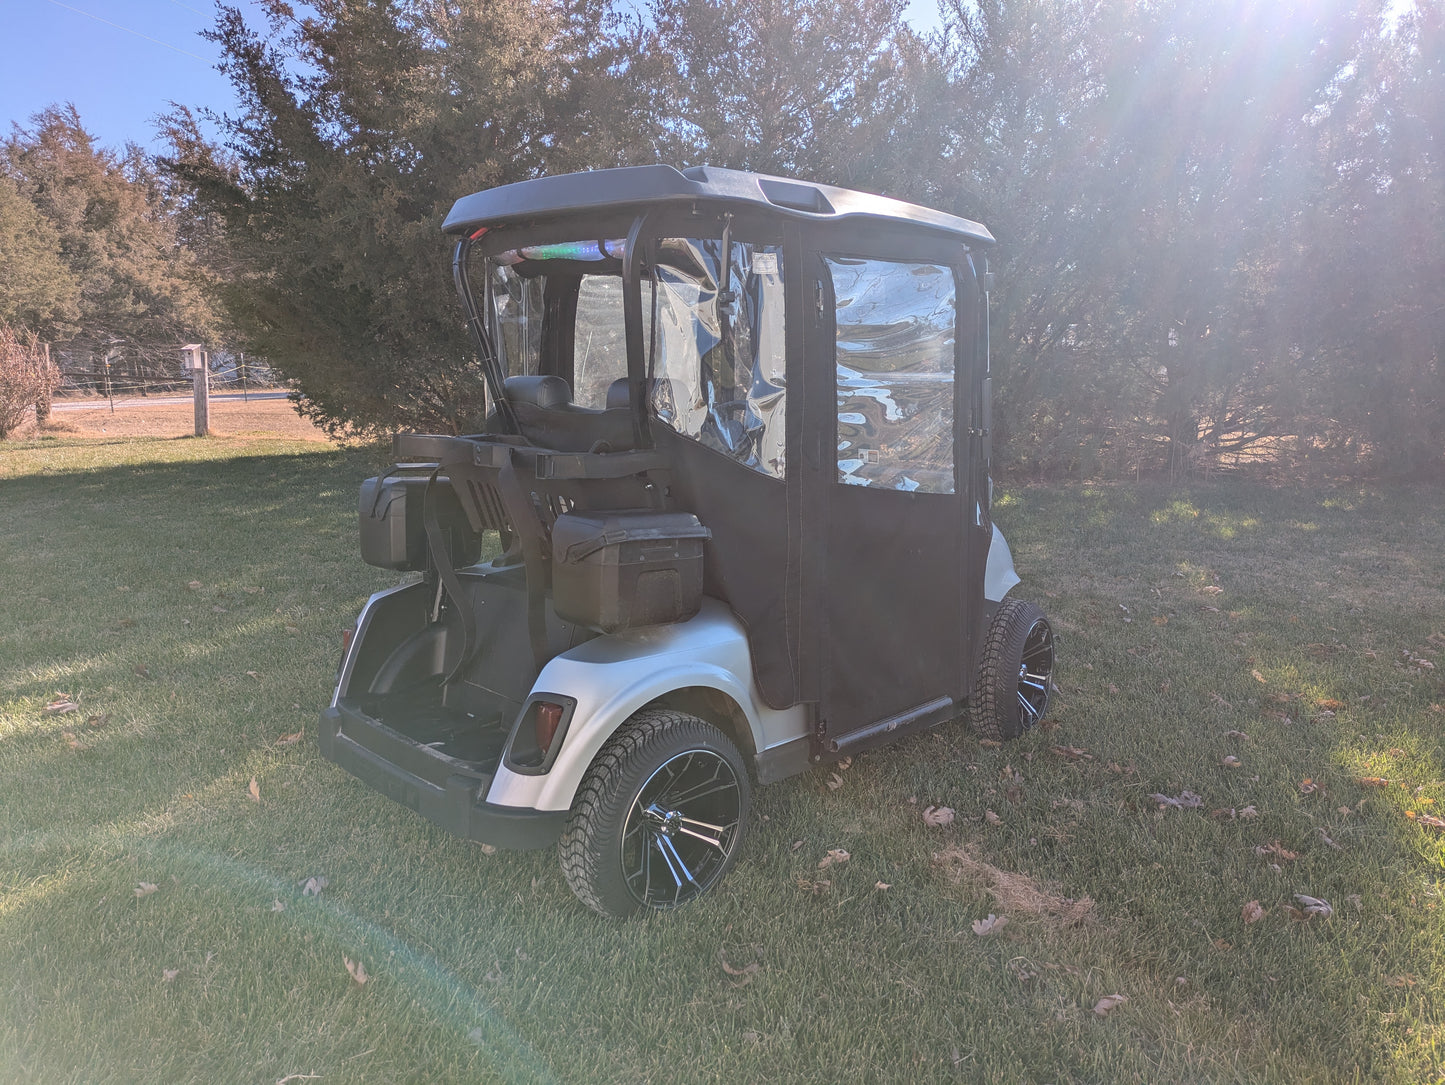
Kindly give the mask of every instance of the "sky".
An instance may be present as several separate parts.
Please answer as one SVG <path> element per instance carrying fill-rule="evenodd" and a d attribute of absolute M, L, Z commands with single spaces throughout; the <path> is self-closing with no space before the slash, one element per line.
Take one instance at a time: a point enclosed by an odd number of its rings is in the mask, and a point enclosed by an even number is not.
<path fill-rule="evenodd" d="M 102 145 L 118 151 L 131 141 L 156 154 L 165 148 L 156 137 L 154 119 L 169 110 L 171 101 L 224 113 L 237 107 L 229 82 L 216 70 L 219 48 L 199 35 L 213 24 L 213 6 L 206 0 L 0 0 L 0 39 L 6 43 L 0 69 L 0 132 L 8 133 L 13 122 L 28 126 L 30 116 L 50 105 L 73 102 L 85 127 Z M 908 17 L 916 27 L 937 25 L 936 0 L 911 0 Z M 257 7 L 252 0 L 230 0 L 247 12 Z"/>

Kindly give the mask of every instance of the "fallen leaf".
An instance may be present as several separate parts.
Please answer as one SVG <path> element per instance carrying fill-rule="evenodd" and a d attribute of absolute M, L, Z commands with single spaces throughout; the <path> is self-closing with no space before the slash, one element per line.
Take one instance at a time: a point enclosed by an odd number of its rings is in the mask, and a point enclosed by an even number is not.
<path fill-rule="evenodd" d="M 296 732 L 284 735 L 275 740 L 274 746 L 283 747 L 293 745 L 299 742 L 304 734 L 303 730 Z"/>
<path fill-rule="evenodd" d="M 880 880 L 875 883 L 874 890 L 886 890 L 892 888 L 892 883 L 886 883 Z"/>
<path fill-rule="evenodd" d="M 1227 768 L 1237 769 L 1242 767 L 1242 763 L 1239 758 L 1233 755 L 1225 755 L 1221 760 L 1221 765 Z"/>
<path fill-rule="evenodd" d="M 1259 921 L 1265 916 L 1266 912 L 1258 900 L 1253 900 L 1245 904 L 1241 912 L 1241 918 L 1244 924 L 1250 925 Z"/>
<path fill-rule="evenodd" d="M 496 854 L 498 850 L 496 846 L 488 843 L 479 843 L 479 848 L 484 855 L 492 855 Z"/>
<path fill-rule="evenodd" d="M 990 809 L 986 809 L 984 813 L 984 818 L 987 823 L 994 826 L 1001 824 L 1002 818 Z"/>
<path fill-rule="evenodd" d="M 1210 585 L 1200 589 L 1205 593 L 1215 595 L 1223 593 L 1223 588 L 1216 585 Z"/>
<path fill-rule="evenodd" d="M 931 805 L 924 808 L 922 812 L 922 817 L 926 824 L 932 827 L 943 827 L 953 823 L 955 819 L 955 810 L 948 807 Z"/>
<path fill-rule="evenodd" d="M 323 876 L 314 876 L 308 878 L 305 882 L 302 891 L 303 896 L 317 896 L 329 885 L 329 880 Z"/>
<path fill-rule="evenodd" d="M 1115 994 L 1101 997 L 1096 1003 L 1093 1009 L 1094 1013 L 1100 1016 L 1105 1016 L 1116 1007 L 1129 1001 L 1128 997 L 1121 994 Z"/>
<path fill-rule="evenodd" d="M 1254 669 L 1251 673 L 1256 680 L 1262 684 L 1267 684 L 1267 680 L 1258 669 Z"/>
<path fill-rule="evenodd" d="M 1222 938 L 1215 938 L 1212 943 L 1216 948 L 1223 952 L 1227 952 L 1232 949 L 1232 944 L 1228 941 Z"/>
<path fill-rule="evenodd" d="M 348 972 L 356 983 L 363 986 L 370 978 L 363 965 L 360 959 L 354 962 L 343 954 L 343 961 Z"/>
<path fill-rule="evenodd" d="M 187 583 L 186 587 L 192 591 L 198 591 L 202 589 L 203 585 L 199 580 L 192 580 Z"/>
<path fill-rule="evenodd" d="M 1224 733 L 1224 737 L 1228 739 L 1240 741 L 1249 741 L 1249 734 L 1236 730 L 1231 730 Z"/>
<path fill-rule="evenodd" d="M 1314 702 L 1317 708 L 1336 712 L 1342 710 L 1346 707 L 1345 703 L 1337 699 L 1331 698 L 1325 698 Z"/>
<path fill-rule="evenodd" d="M 978 744 L 982 747 L 987 748 L 998 748 L 1002 746 L 1001 741 L 985 738 L 978 740 Z"/>
<path fill-rule="evenodd" d="M 1170 807 L 1185 809 L 1197 808 L 1202 805 L 1202 797 L 1187 789 L 1182 791 L 1177 798 L 1158 793 L 1152 794 L 1148 797 L 1157 803 L 1161 808 Z"/>
<path fill-rule="evenodd" d="M 1329 836 L 1323 827 L 1316 826 L 1316 831 L 1320 836 L 1324 843 L 1335 850 L 1344 851 L 1343 847 L 1340 845 Z"/>
<path fill-rule="evenodd" d="M 798 839 L 793 842 L 790 849 L 795 852 L 802 848 L 805 842 L 804 840 Z"/>
<path fill-rule="evenodd" d="M 143 897 L 155 893 L 158 889 L 158 885 L 153 883 L 141 882 L 135 888 L 134 893 L 136 897 Z"/>
<path fill-rule="evenodd" d="M 721 947 L 718 952 L 718 957 L 724 971 L 728 976 L 738 978 L 744 977 L 749 978 L 760 970 L 760 963 L 756 960 L 739 969 L 731 965 L 726 958 Z"/>
<path fill-rule="evenodd" d="M 1299 790 L 1302 795 L 1307 795 L 1321 791 L 1322 785 L 1310 778 L 1306 778 L 1299 784 Z"/>
<path fill-rule="evenodd" d="M 74 701 L 70 699 L 68 695 L 58 694 L 43 708 L 43 713 L 47 715 L 58 715 L 79 711 L 79 705 Z"/>
<path fill-rule="evenodd" d="M 146 678 L 150 677 L 150 672 L 148 666 L 141 664 L 136 664 L 133 668 L 133 672 L 137 677 Z"/>
<path fill-rule="evenodd" d="M 179 969 L 163 969 L 163 979 L 167 982 L 171 982 L 175 980 L 179 974 Z"/>
<path fill-rule="evenodd" d="M 91 749 L 90 744 L 81 741 L 75 734 L 69 731 L 63 731 L 62 737 L 71 749 L 82 751 Z"/>
<path fill-rule="evenodd" d="M 259 680 L 261 676 L 257 671 L 252 670 L 245 672 L 246 676 L 254 679 Z"/>
<path fill-rule="evenodd" d="M 850 755 L 839 760 L 836 764 L 838 769 L 842 771 L 846 771 L 852 767 L 853 759 Z"/>
<path fill-rule="evenodd" d="M 294 635 L 299 633 L 299 627 L 292 624 L 286 624 L 284 627 L 286 633 Z"/>
<path fill-rule="evenodd" d="M 1445 830 L 1445 819 L 1432 815 L 1426 814 L 1422 814 L 1415 818 L 1416 822 L 1436 829 Z"/>
<path fill-rule="evenodd" d="M 841 776 L 836 772 L 831 774 L 826 783 L 829 790 L 835 790 L 843 786 L 844 782 Z"/>
<path fill-rule="evenodd" d="M 1239 817 L 1243 819 L 1253 819 L 1258 817 L 1258 812 L 1255 806 L 1249 805 L 1239 810 Z"/>
<path fill-rule="evenodd" d="M 851 857 L 850 853 L 844 849 L 839 848 L 837 849 L 829 849 L 826 855 L 818 864 L 818 869 L 824 869 L 835 864 L 842 864 L 848 862 Z"/>
<path fill-rule="evenodd" d="M 799 888 L 817 895 L 827 890 L 831 885 L 831 881 L 823 879 L 813 880 L 805 878 L 797 878 L 796 883 Z"/>
<path fill-rule="evenodd" d="M 1358 913 L 1362 908 L 1362 898 L 1357 894 L 1351 894 L 1345 898 Z"/>
<path fill-rule="evenodd" d="M 983 936 L 1000 931 L 1009 921 L 1007 916 L 996 916 L 992 912 L 984 919 L 976 920 L 971 923 L 973 932 L 978 936 Z"/>
<path fill-rule="evenodd" d="M 248 789 L 251 799 L 259 804 L 260 801 L 260 791 L 257 779 L 254 775 L 251 779 Z"/>
<path fill-rule="evenodd" d="M 110 718 L 108 712 L 89 716 L 86 721 L 86 726 L 96 729 L 106 726 Z"/>
<path fill-rule="evenodd" d="M 286 904 L 278 898 L 273 900 L 273 903 L 270 910 L 274 913 L 285 911 Z"/>
<path fill-rule="evenodd" d="M 1391 781 L 1387 778 L 1376 776 L 1363 776 L 1359 777 L 1355 777 L 1355 781 L 1361 785 L 1382 788 L 1387 788 L 1391 785 Z"/>
<path fill-rule="evenodd" d="M 1168 617 L 1164 615 L 1157 615 L 1152 618 L 1153 624 L 1160 626 L 1166 625 L 1168 622 Z"/>
<path fill-rule="evenodd" d="M 1050 745 L 1049 751 L 1070 761 L 1089 760 L 1093 759 L 1093 755 L 1084 748 L 1062 745 Z"/>
<path fill-rule="evenodd" d="M 1283 861 L 1291 861 L 1298 858 L 1298 853 L 1284 848 L 1279 841 L 1273 841 L 1267 845 L 1257 846 L 1253 849 L 1254 853 L 1261 856 L 1272 855 Z"/>
<path fill-rule="evenodd" d="M 1333 911 L 1332 906 L 1325 900 L 1302 894 L 1295 894 L 1294 899 L 1303 905 L 1306 918 L 1318 917 L 1324 919 L 1332 918 Z"/>
<path fill-rule="evenodd" d="M 1414 987 L 1417 983 L 1417 977 L 1412 974 L 1407 973 L 1395 976 L 1387 977 L 1386 982 L 1388 986 L 1400 988 L 1407 987 Z"/>

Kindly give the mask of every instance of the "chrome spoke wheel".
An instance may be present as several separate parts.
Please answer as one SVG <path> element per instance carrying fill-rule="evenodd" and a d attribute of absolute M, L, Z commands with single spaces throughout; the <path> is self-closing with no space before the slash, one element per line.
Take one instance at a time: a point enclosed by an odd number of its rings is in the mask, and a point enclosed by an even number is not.
<path fill-rule="evenodd" d="M 712 750 L 694 749 L 677 754 L 662 765 L 643 784 L 631 806 L 623 832 L 621 863 L 628 891 L 640 905 L 655 908 L 673 908 L 690 900 L 710 887 L 733 852 L 741 809 L 741 794 L 736 773 L 728 761 Z"/>
<path fill-rule="evenodd" d="M 742 847 L 751 792 L 745 762 L 732 741 L 714 725 L 697 717 L 664 707 L 637 712 L 604 744 L 583 778 L 558 849 L 563 869 L 573 890 L 587 905 L 604 914 L 622 916 L 646 909 L 666 910 L 686 904 L 712 888 L 732 865 Z"/>
<path fill-rule="evenodd" d="M 1044 613 L 1032 604 L 1021 600 L 1006 600 L 995 613 L 980 651 L 970 702 L 970 713 L 975 730 L 983 738 L 998 741 L 1010 740 L 1039 725 L 1046 714 L 1052 690 L 1056 659 L 1054 633 Z"/>
<path fill-rule="evenodd" d="M 1030 729 L 1042 720 L 1050 696 L 1055 657 L 1052 629 L 1046 619 L 1039 618 L 1031 626 L 1024 642 L 1018 677 L 1017 692 L 1019 723 L 1022 730 Z"/>

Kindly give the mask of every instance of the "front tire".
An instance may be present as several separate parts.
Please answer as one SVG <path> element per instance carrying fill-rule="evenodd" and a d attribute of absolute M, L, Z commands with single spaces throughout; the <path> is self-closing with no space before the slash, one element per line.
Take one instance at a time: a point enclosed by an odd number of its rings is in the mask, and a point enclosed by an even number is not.
<path fill-rule="evenodd" d="M 989 626 L 970 703 L 970 714 L 974 730 L 980 737 L 997 741 L 1007 741 L 1018 737 L 1043 719 L 1051 696 L 1055 663 L 1055 649 L 1052 629 L 1043 612 L 1034 604 L 1020 600 L 1008 600 L 1001 605 Z"/>
<path fill-rule="evenodd" d="M 733 864 L 741 848 L 750 798 L 750 785 L 741 754 L 720 730 L 694 715 L 650 708 L 634 715 L 604 745 L 582 779 L 559 848 L 562 869 L 576 896 L 591 908 L 606 915 L 625 916 L 644 908 L 663 910 L 689 903 L 716 884 Z"/>

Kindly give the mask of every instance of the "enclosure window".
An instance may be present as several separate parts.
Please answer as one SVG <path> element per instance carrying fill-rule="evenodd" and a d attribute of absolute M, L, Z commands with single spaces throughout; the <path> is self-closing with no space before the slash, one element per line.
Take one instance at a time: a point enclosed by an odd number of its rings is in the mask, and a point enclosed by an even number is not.
<path fill-rule="evenodd" d="M 836 305 L 837 448 L 838 481 L 846 484 L 931 493 L 955 493 L 954 437 L 955 283 L 951 268 L 942 265 L 845 258 L 828 258 Z"/>
<path fill-rule="evenodd" d="M 540 356 L 544 306 L 545 276 L 522 277 L 510 266 L 491 264 L 490 271 L 492 278 L 493 320 L 494 342 L 502 356 L 501 363 L 507 375 L 531 375 L 540 372 Z"/>
<path fill-rule="evenodd" d="M 730 304 L 719 306 L 721 240 L 667 239 L 659 243 L 657 263 L 657 352 L 653 368 L 653 410 L 660 422 L 758 472 L 777 478 L 785 477 L 786 400 L 783 271 L 780 246 L 737 243 L 731 244 Z M 643 310 L 652 308 L 651 282 L 643 278 Z"/>
<path fill-rule="evenodd" d="M 615 275 L 586 275 L 580 281 L 576 310 L 573 352 L 573 402 L 580 406 L 597 409 L 605 408 L 609 386 L 616 380 L 628 376 L 622 279 Z M 644 340 L 650 323 L 650 314 L 644 305 Z"/>

